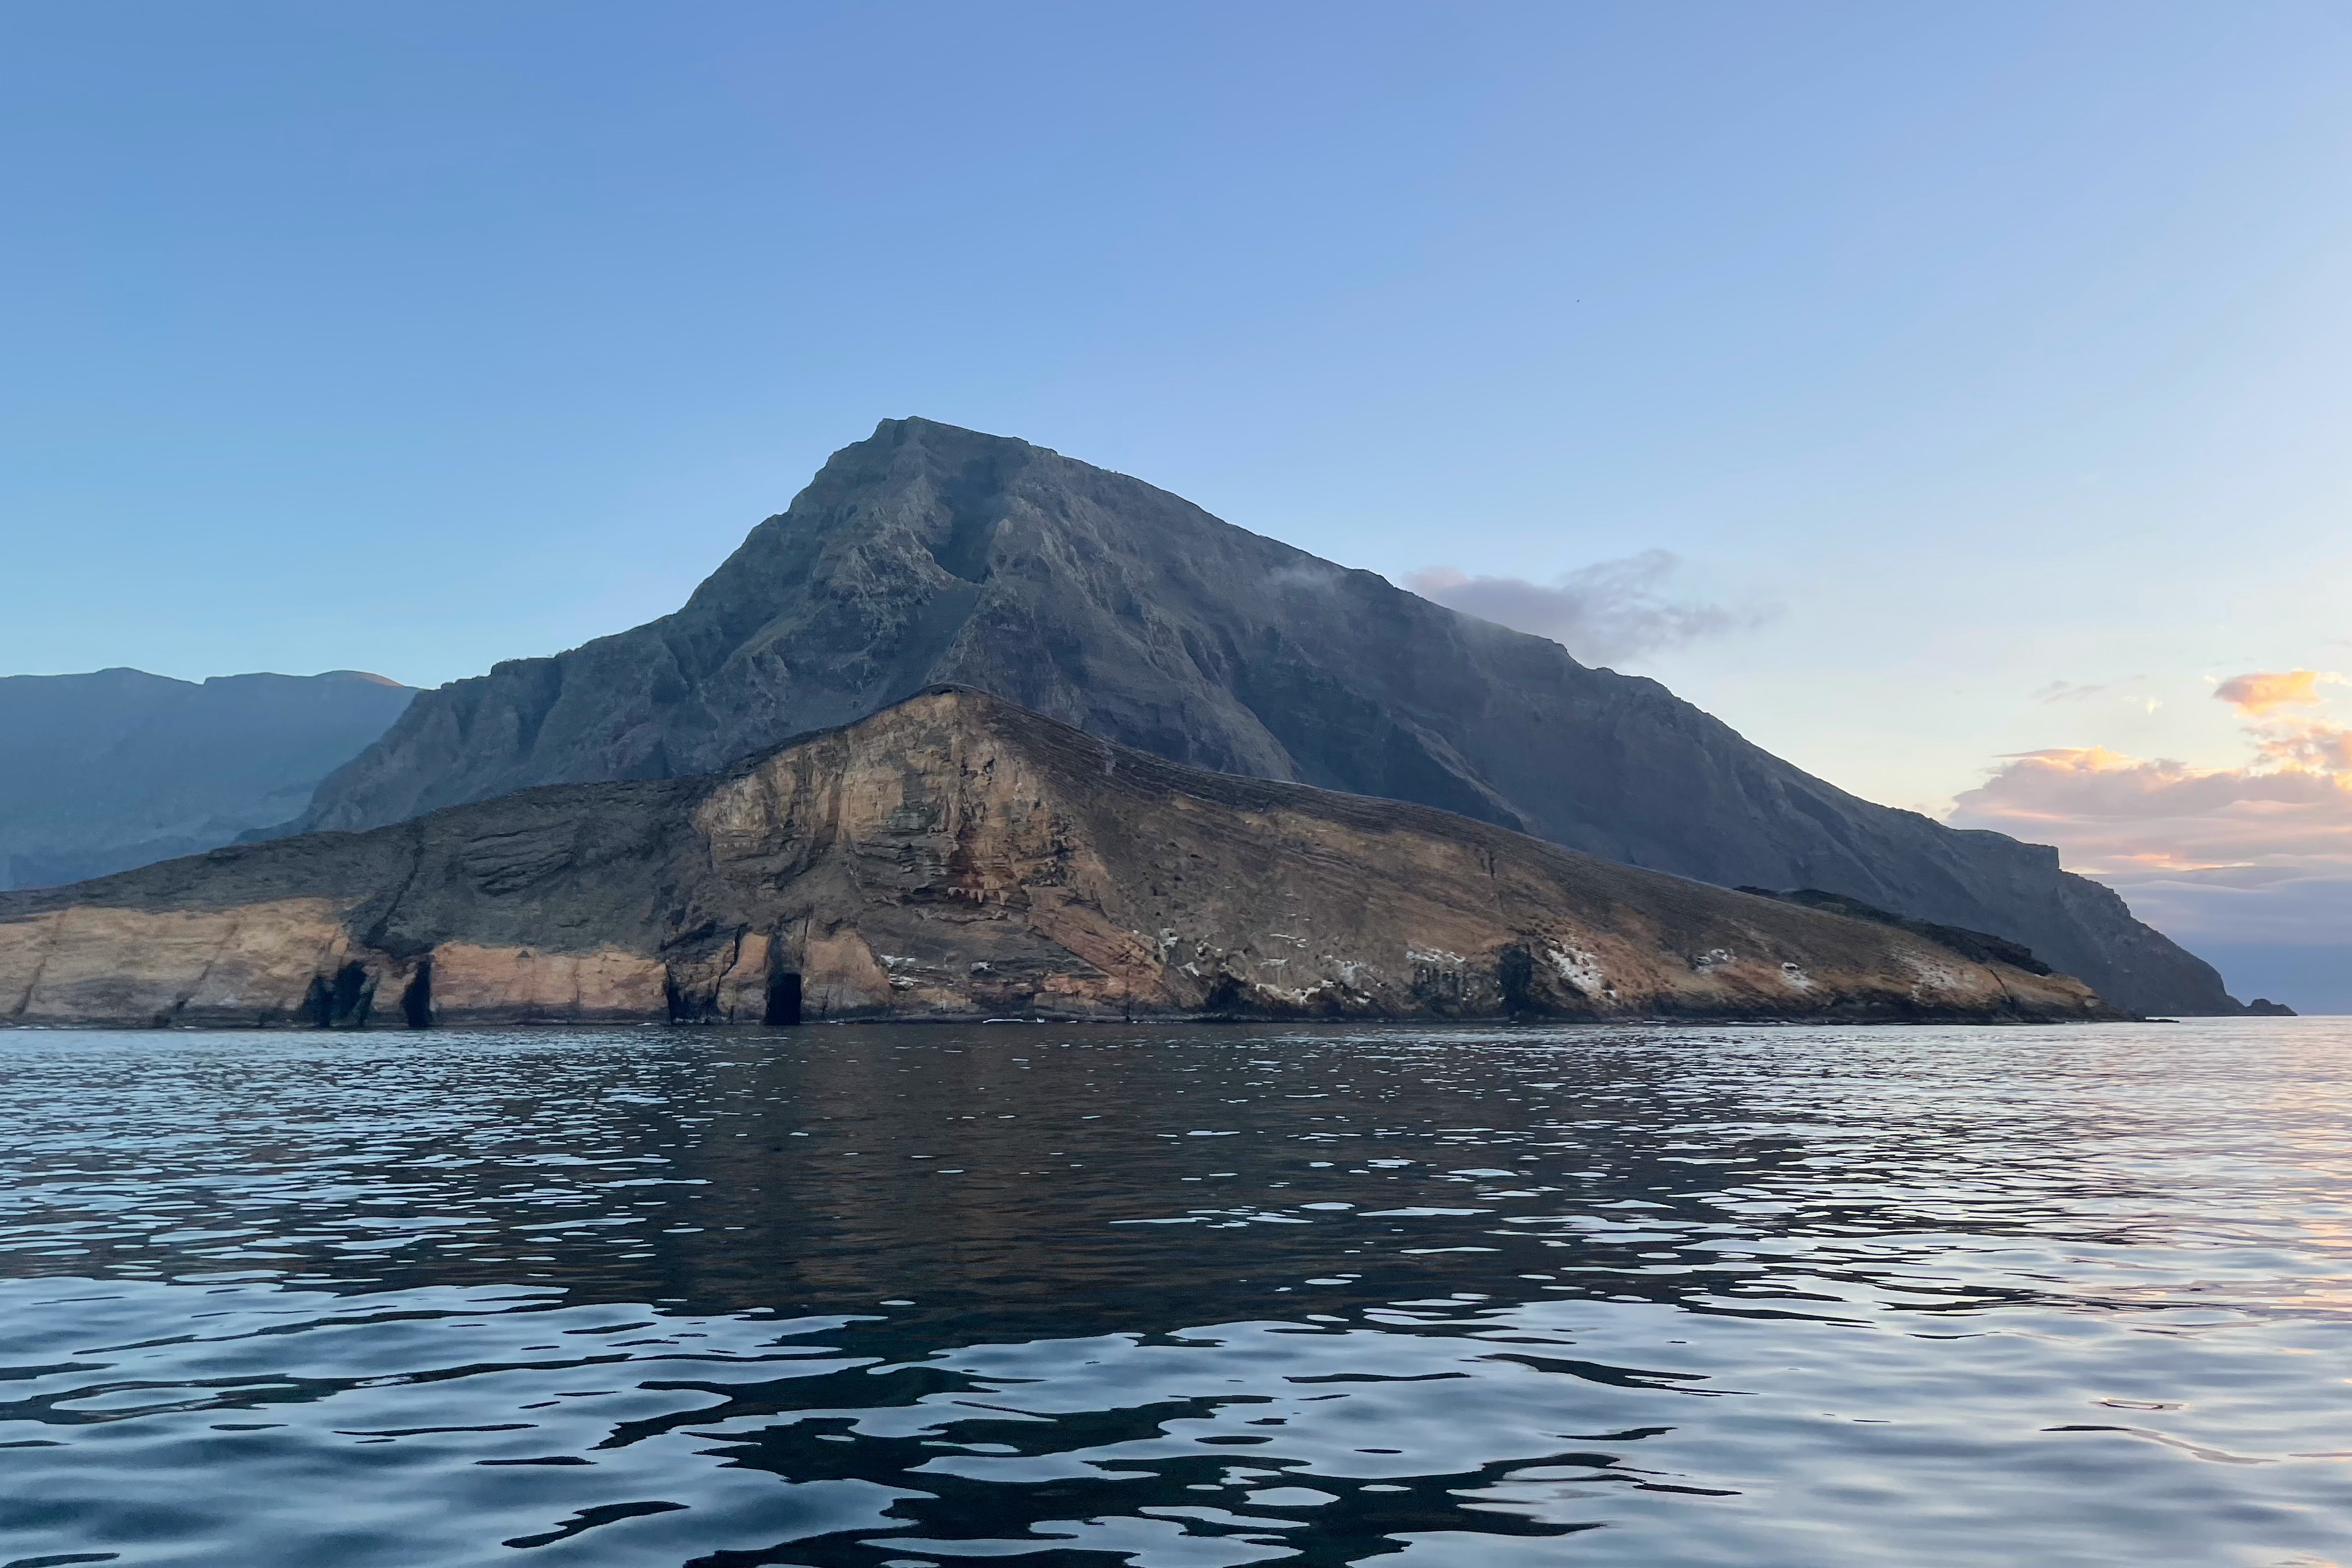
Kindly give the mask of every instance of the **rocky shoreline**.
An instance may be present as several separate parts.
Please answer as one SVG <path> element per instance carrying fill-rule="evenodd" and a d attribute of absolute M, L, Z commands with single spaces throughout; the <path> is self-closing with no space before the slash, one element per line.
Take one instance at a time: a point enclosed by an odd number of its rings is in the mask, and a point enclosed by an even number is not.
<path fill-rule="evenodd" d="M 712 775 L 531 789 L 364 832 L 322 832 L 220 850 L 68 887 L 0 896 L 0 1019 L 19 1024 L 361 1028 L 479 1024 L 740 1023 L 1048 1016 L 1070 1019 L 1773 1019 L 2068 1021 L 2125 1017 L 2076 979 L 1957 950 L 1912 930 L 1617 864 L 1434 809 L 1192 768 L 1109 743 L 970 688 L 933 688 L 862 722 L 803 737 Z"/>

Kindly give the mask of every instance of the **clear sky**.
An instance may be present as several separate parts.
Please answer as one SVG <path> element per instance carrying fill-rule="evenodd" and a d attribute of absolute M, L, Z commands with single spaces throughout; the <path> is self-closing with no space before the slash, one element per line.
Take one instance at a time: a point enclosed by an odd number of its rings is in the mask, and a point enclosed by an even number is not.
<path fill-rule="evenodd" d="M 663 613 L 837 446 L 908 413 L 1022 436 L 1165 485 L 1232 520 L 1344 562 L 1500 602 L 1677 610 L 1579 649 L 1660 677 L 1772 749 L 1861 794 L 2053 841 L 2204 944 L 2274 927 L 2352 944 L 2352 768 L 2326 761 L 2352 705 L 2352 11 L 2336 3 L 1871 5 L 736 4 L 21 4 L 0 14 L 0 674 L 131 665 L 175 675 L 357 667 L 429 685 Z M 2311 699 L 2254 710 L 2213 696 L 2232 675 L 2305 670 Z M 2261 843 L 2151 823 L 2293 818 Z M 2310 800 L 2275 801 L 2280 768 L 2319 781 Z"/>

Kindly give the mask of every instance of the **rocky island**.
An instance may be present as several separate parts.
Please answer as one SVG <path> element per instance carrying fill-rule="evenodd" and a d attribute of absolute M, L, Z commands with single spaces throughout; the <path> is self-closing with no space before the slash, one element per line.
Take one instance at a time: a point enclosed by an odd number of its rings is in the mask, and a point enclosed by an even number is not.
<path fill-rule="evenodd" d="M 2133 1012 L 2238 1012 L 2214 969 L 2136 918 L 2112 889 L 2061 870 L 2056 851 L 1862 800 L 1770 754 L 1654 681 L 1580 664 L 1560 644 L 1474 618 L 1218 518 L 1180 497 L 1025 442 L 919 419 L 897 419 L 835 455 L 785 512 L 761 523 L 676 613 L 551 657 L 516 660 L 419 696 L 390 730 L 323 783 L 296 829 L 366 829 L 533 785 L 704 774 L 797 734 L 856 721 L 935 683 L 971 685 L 1107 739 L 1201 768 L 1433 806 L 1624 863 L 1718 884 L 1818 889 L 1927 923 L 1990 933 L 2021 945 Z"/>
<path fill-rule="evenodd" d="M 1200 769 L 1114 743 L 972 689 L 930 688 L 856 723 L 804 736 L 706 775 L 536 787 L 362 831 L 326 831 L 213 851 L 75 885 L 0 895 L 0 1021 L 41 1025 L 396 1027 L 521 1022 L 796 1022 L 803 1019 L 1233 1017 L 2084 1020 L 2120 1016 L 2087 987 L 2003 946 L 1964 951 L 1919 930 L 1624 865 L 1432 807 Z"/>

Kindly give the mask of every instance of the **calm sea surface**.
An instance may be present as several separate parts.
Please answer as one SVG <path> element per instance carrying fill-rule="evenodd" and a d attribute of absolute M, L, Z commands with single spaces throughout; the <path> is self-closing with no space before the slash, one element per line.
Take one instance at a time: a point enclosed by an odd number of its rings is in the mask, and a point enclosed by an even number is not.
<path fill-rule="evenodd" d="M 2317 1019 L 2061 1029 L 1590 1029 L 1511 1031 L 1043 1026 L 324 1035 L 5 1032 L 0 1046 L 0 1563 L 401 1568 L 509 1564 L 1220 1568 L 1241 1563 L 1954 1568 L 2352 1563 L 2352 1021 Z"/>

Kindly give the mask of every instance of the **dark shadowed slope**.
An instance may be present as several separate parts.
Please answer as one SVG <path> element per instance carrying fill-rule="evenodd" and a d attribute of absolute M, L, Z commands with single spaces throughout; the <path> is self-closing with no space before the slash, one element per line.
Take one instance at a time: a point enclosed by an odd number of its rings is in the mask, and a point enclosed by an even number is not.
<path fill-rule="evenodd" d="M 1093 737 L 969 688 L 942 688 L 703 777 L 536 788 L 358 834 L 322 832 L 221 850 L 64 889 L 0 896 L 0 1020 L 57 1024 L 406 1025 L 536 1021 L 800 1021 L 801 1017 L 1178 1016 L 1939 1019 L 2049 1022 L 2114 1016 L 2080 981 L 1959 951 L 1921 934 L 1620 865 L 1430 808 L 1185 768 Z"/>
<path fill-rule="evenodd" d="M 378 676 L 344 671 L 307 677 L 261 674 L 212 678 L 198 685 L 121 667 L 85 674 L 0 677 L 0 888 L 75 881 L 227 842 L 247 831 L 277 823 L 301 810 L 320 780 L 381 735 L 411 701 L 414 691 Z"/>
<path fill-rule="evenodd" d="M 535 783 L 668 776 L 706 769 L 799 731 L 855 720 L 933 682 L 966 682 L 1102 736 L 1198 766 L 1424 803 L 1517 829 L 1608 858 L 1719 883 L 1827 889 L 1912 916 L 2014 938 L 2135 1011 L 2231 1011 L 2216 972 L 2133 917 L 2111 890 L 2060 871 L 2054 851 L 1860 801 L 1759 749 L 1653 681 L 1581 666 L 1555 643 L 1496 627 L 1214 518 L 1179 497 L 1018 441 L 910 418 L 835 455 L 786 513 L 763 522 L 676 614 L 551 658 L 515 661 L 424 696 L 383 738 L 322 786 L 303 827 L 367 827 Z"/>

